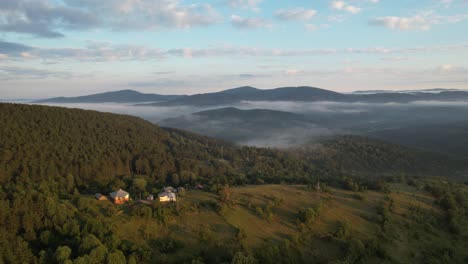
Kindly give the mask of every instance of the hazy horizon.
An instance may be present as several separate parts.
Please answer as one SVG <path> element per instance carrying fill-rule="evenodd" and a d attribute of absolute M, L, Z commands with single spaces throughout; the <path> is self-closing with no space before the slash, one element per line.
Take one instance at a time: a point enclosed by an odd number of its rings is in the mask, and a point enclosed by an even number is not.
<path fill-rule="evenodd" d="M 262 88 L 309 85 L 339 92 L 349 92 L 357 90 L 408 90 L 441 87 L 468 89 L 468 35 L 464 34 L 468 25 L 468 0 L 388 1 L 381 0 L 309 1 L 278 2 L 255 0 L 137 0 L 98 1 L 94 0 L 1 0 L 0 8 L 0 98 L 41 98 L 92 94 L 115 90 L 130 89 L 161 94 L 191 94 L 212 92 L 247 85 Z"/>
<path fill-rule="evenodd" d="M 210 92 L 180 93 L 160 93 L 157 91 L 149 89 L 124 89 L 104 90 L 100 92 L 92 93 L 84 93 L 79 91 L 75 94 L 70 95 L 58 94 L 49 94 L 38 97 L 0 97 L 0 100 L 5 101 L 29 101 L 47 99 L 58 97 L 77 97 L 90 95 L 110 92 L 114 92 L 127 90 L 140 92 L 141 93 L 150 94 L 173 95 L 190 95 L 219 92 L 231 89 L 240 88 L 245 86 L 239 87 L 233 87 L 224 89 L 214 90 Z M 336 92 L 341 93 L 348 93 L 367 92 L 371 93 L 376 91 L 381 92 L 409 92 L 413 91 L 436 90 L 453 90 L 468 91 L 468 89 L 461 89 L 446 87 L 443 88 L 439 87 L 426 88 L 416 89 L 402 89 L 398 90 L 386 89 L 375 89 L 369 90 L 365 89 L 359 90 L 355 90 L 347 92 L 341 92 L 337 90 L 327 89 L 325 88 L 307 85 L 302 85 L 300 86 L 294 86 L 276 87 L 262 88 L 251 86 L 251 87 L 262 90 L 270 90 L 279 88 L 302 87 L 309 87 L 322 89 Z M 148 103 L 152 102 L 154 101 L 149 100 Z"/>

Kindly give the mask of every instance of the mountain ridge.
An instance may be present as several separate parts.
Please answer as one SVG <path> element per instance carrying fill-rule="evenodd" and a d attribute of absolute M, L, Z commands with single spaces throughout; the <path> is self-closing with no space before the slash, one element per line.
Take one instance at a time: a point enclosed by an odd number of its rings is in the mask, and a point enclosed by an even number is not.
<path fill-rule="evenodd" d="M 244 101 L 282 101 L 313 102 L 324 101 L 350 103 L 362 102 L 367 103 L 406 103 L 418 101 L 468 101 L 468 91 L 442 88 L 422 90 L 411 92 L 404 92 L 372 90 L 374 92 L 355 92 L 347 94 L 310 86 L 282 87 L 271 89 L 260 89 L 250 86 L 244 86 L 216 92 L 196 94 L 192 95 L 172 95 L 148 94 L 142 93 L 132 90 L 122 90 L 89 95 L 76 97 L 58 97 L 47 99 L 33 101 L 32 103 L 102 103 L 106 102 L 123 103 L 135 103 L 139 106 L 211 106 L 230 105 L 240 103 Z"/>
<path fill-rule="evenodd" d="M 441 90 L 437 93 L 433 92 L 435 90 L 430 90 L 412 93 L 389 92 L 385 93 L 355 94 L 345 94 L 319 88 L 306 86 L 290 87 L 282 87 L 264 90 L 246 86 L 213 93 L 198 94 L 172 100 L 168 101 L 151 103 L 141 105 L 148 106 L 180 106 L 184 105 L 197 106 L 209 106 L 230 105 L 240 103 L 243 101 L 264 101 L 317 102 L 323 101 L 349 103 L 355 103 L 359 102 L 368 103 L 406 103 L 420 101 L 468 101 L 468 92 L 460 90 Z"/>
<path fill-rule="evenodd" d="M 127 89 L 123 90 L 120 90 L 88 95 L 75 97 L 56 97 L 52 98 L 33 101 L 33 103 L 130 103 L 147 102 L 162 101 L 171 100 L 184 96 L 182 95 L 164 95 L 148 93 L 142 93 L 134 90 Z"/>

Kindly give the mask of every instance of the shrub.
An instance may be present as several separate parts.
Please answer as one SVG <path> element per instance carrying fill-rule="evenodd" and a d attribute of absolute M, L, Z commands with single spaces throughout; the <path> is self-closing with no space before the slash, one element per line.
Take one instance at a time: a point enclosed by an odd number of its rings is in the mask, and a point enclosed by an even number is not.
<path fill-rule="evenodd" d="M 168 237 L 164 237 L 164 238 L 155 239 L 153 242 L 154 246 L 162 253 L 173 253 L 184 247 L 184 243 L 173 238 Z"/>
<path fill-rule="evenodd" d="M 339 221 L 338 223 L 338 227 L 334 234 L 335 237 L 339 239 L 347 239 L 351 234 L 351 228 L 348 222 L 344 221 Z"/>
<path fill-rule="evenodd" d="M 354 199 L 363 201 L 364 199 L 365 201 L 365 196 L 359 193 L 354 193 L 352 196 Z"/>
<path fill-rule="evenodd" d="M 314 208 L 309 208 L 301 210 L 298 213 L 298 217 L 299 221 L 307 225 L 311 225 L 320 215 L 321 207 L 321 205 L 319 205 Z"/>

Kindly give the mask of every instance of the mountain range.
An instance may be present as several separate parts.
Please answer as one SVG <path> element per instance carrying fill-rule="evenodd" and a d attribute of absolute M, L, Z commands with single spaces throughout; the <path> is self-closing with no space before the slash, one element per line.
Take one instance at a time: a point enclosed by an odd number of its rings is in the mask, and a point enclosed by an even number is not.
<path fill-rule="evenodd" d="M 457 89 L 437 88 L 432 88 L 434 89 L 430 89 L 410 90 L 366 90 L 354 91 L 350 94 L 368 94 L 387 93 L 404 93 L 409 94 L 428 93 L 434 93 L 447 92 L 464 91 L 462 90 Z"/>
<path fill-rule="evenodd" d="M 147 104 L 149 106 L 180 106 L 184 105 L 197 106 L 207 106 L 226 105 L 239 103 L 243 101 L 282 101 L 315 102 L 323 101 L 334 102 L 349 102 L 388 103 L 392 102 L 405 103 L 417 101 L 468 101 L 468 92 L 464 91 L 442 91 L 438 92 L 430 91 L 424 91 L 409 93 L 389 92 L 385 93 L 361 94 L 345 94 L 319 88 L 303 86 L 299 87 L 284 87 L 265 90 L 247 86 L 212 93 L 198 94 L 174 99 L 162 102 L 158 102 Z"/>
<path fill-rule="evenodd" d="M 248 86 L 245 86 L 217 92 L 191 95 L 172 95 L 146 94 L 131 90 L 125 90 L 75 97 L 59 97 L 35 101 L 32 103 L 101 103 L 105 102 L 122 103 L 141 103 L 138 105 L 151 106 L 181 106 L 185 105 L 192 106 L 215 106 L 235 104 L 244 101 L 289 101 L 312 102 L 322 101 L 339 102 L 355 102 L 386 103 L 393 102 L 404 103 L 418 101 L 468 101 L 468 91 L 445 89 L 418 90 L 410 92 L 382 91 L 378 90 L 372 91 L 347 94 L 332 91 L 314 87 L 303 86 L 297 87 L 284 87 L 272 89 L 260 89 Z"/>
<path fill-rule="evenodd" d="M 41 100 L 33 101 L 33 103 L 133 103 L 152 102 L 172 100 L 186 96 L 178 95 L 170 95 L 150 94 L 142 93 L 132 90 L 121 90 L 119 91 L 115 91 L 102 93 L 83 96 L 73 97 L 58 97 L 46 99 Z"/>

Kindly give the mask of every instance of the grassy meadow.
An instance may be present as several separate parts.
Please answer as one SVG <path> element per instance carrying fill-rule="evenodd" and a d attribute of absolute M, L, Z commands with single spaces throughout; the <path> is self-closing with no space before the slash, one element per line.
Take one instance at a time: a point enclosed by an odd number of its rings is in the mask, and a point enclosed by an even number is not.
<path fill-rule="evenodd" d="M 269 247 L 281 248 L 286 247 L 295 255 L 291 262 L 312 260 L 317 263 L 330 263 L 336 261 L 345 261 L 336 263 L 355 263 L 361 261 L 368 263 L 380 263 L 384 262 L 403 263 L 429 261 L 432 254 L 451 254 L 452 250 L 462 253 L 458 258 L 466 258 L 466 254 L 462 249 L 468 245 L 467 241 L 458 241 L 452 238 L 450 232 L 439 223 L 444 219 L 444 212 L 436 203 L 436 198 L 421 187 L 404 184 L 391 184 L 386 192 L 369 191 L 355 192 L 342 189 L 327 187 L 319 191 L 303 185 L 254 185 L 224 188 L 218 194 L 199 190 L 189 190 L 182 196 L 178 196 L 178 203 L 164 204 L 155 201 L 153 205 L 139 204 L 133 201 L 125 205 L 117 206 L 107 201 L 96 201 L 91 197 L 85 198 L 87 203 L 94 204 L 89 208 L 96 208 L 95 216 L 105 225 L 109 225 L 121 241 L 130 241 L 138 248 L 149 248 L 160 247 L 160 262 L 193 263 L 192 255 L 211 255 L 214 261 L 224 261 L 223 254 L 229 255 L 239 251 L 268 263 L 268 257 L 262 256 L 262 252 L 269 252 Z M 445 248 L 452 248 L 451 252 L 445 252 Z"/>

